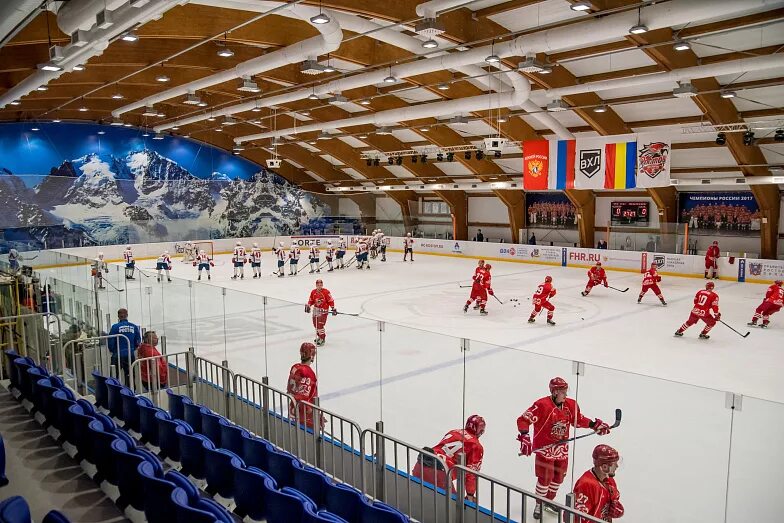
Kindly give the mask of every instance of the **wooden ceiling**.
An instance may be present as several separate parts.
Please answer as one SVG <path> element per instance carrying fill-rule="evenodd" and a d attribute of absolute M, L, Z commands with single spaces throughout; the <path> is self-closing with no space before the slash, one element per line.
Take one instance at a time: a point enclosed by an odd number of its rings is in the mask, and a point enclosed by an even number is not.
<path fill-rule="evenodd" d="M 84 71 L 67 73 L 48 85 L 49 90 L 31 93 L 19 105 L 0 109 L 0 121 L 14 121 L 59 119 L 107 121 L 116 108 L 178 85 L 225 70 L 245 61 L 318 34 L 310 23 L 274 14 L 240 27 L 260 13 L 192 2 L 169 10 L 162 18 L 137 28 L 137 42 L 113 41 L 102 54 L 89 60 Z M 323 193 L 326 184 L 357 183 L 356 176 L 381 184 L 394 183 L 398 175 L 383 167 L 369 167 L 360 156 L 362 152 L 398 150 L 429 144 L 441 147 L 474 143 L 482 137 L 429 119 L 402 122 L 398 128 L 412 132 L 379 136 L 372 125 L 341 130 L 354 138 L 313 141 L 316 133 L 304 133 L 277 150 L 285 161 L 279 173 L 309 190 Z M 738 51 L 729 44 L 717 52 L 673 51 L 674 30 L 663 29 L 606 43 L 537 57 L 555 65 L 552 75 L 527 74 L 533 85 L 532 100 L 540 90 L 588 82 L 776 53 L 782 49 L 784 35 Z M 593 92 L 566 97 L 573 110 L 563 117 L 572 133 L 618 134 L 642 128 L 703 122 L 732 123 L 757 118 L 784 117 L 783 103 L 762 103 L 739 110 L 734 101 L 719 97 L 720 80 L 710 78 L 693 82 L 701 94 L 692 99 L 693 111 L 656 118 L 635 117 L 626 121 L 620 115 L 647 101 L 665 106 L 677 102 L 666 89 L 604 99 Z M 261 95 L 237 91 L 238 80 L 215 85 L 197 94 L 210 105 L 207 110 L 336 79 L 350 70 L 382 68 L 415 58 L 411 52 L 344 29 L 344 42 L 330 57 L 339 71 L 314 77 L 301 73 L 297 63 L 253 77 L 262 89 Z M 568 6 L 567 0 L 483 0 L 438 15 L 446 30 L 442 37 L 470 48 L 538 30 L 534 27 L 517 28 L 509 20 Z M 215 122 L 203 121 L 171 131 L 231 150 L 234 137 L 294 126 L 295 119 L 285 113 L 309 111 L 308 118 L 319 123 L 361 114 L 307 98 L 278 108 L 275 115 L 269 110 L 236 114 L 239 124 L 222 128 Z M 354 102 L 370 97 L 370 104 L 360 107 L 368 112 L 395 109 L 414 103 L 405 91 L 416 87 L 420 99 L 454 99 L 486 93 L 486 88 L 456 71 L 441 71 L 407 78 L 391 87 L 365 87 L 341 93 Z M 0 51 L 0 93 L 37 71 L 36 65 L 48 60 L 48 43 L 66 45 L 70 38 L 57 29 L 56 14 L 42 12 Z M 739 134 L 731 134 L 725 147 L 735 164 L 689 165 L 688 158 L 680 169 L 691 172 L 734 169 L 748 176 L 769 174 L 768 165 L 783 163 L 770 155 L 770 137 L 750 147 L 742 145 Z M 382 22 L 414 24 L 418 0 L 328 0 L 320 4 L 326 8 Z M 755 15 L 681 27 L 676 36 L 697 42 L 703 38 L 772 25 L 784 19 L 784 5 Z M 521 110 L 515 110 L 505 124 L 496 123 L 497 113 L 477 112 L 467 116 L 497 128 L 511 140 L 524 140 L 552 134 L 536 125 Z M 486 180 L 519 177 L 519 171 L 503 167 L 502 162 L 520 155 L 506 154 L 500 161 L 454 158 L 461 165 L 447 171 L 466 179 Z M 155 105 L 166 117 L 143 117 L 141 109 L 124 114 L 122 120 L 144 129 L 204 110 L 184 104 L 183 95 Z M 782 87 L 784 71 L 752 79 L 739 78 L 732 88 L 737 91 Z M 442 165 L 404 162 L 406 176 L 444 180 L 451 179 Z M 601 16 L 642 6 L 634 0 L 592 0 L 593 10 L 581 16 Z M 494 191 L 509 208 L 513 231 L 522 223 L 522 191 Z M 608 57 L 621 65 L 589 74 L 575 75 L 576 64 Z M 271 157 L 269 140 L 249 145 L 241 154 L 258 164 Z M 673 211 L 674 190 L 651 193 L 668 218 Z M 456 190 L 438 193 L 457 212 L 464 206 L 465 195 Z M 755 190 L 758 199 L 778 201 L 778 188 Z M 392 190 L 389 195 L 403 204 L 416 194 Z M 547 27 L 579 23 L 586 18 L 563 17 Z M 591 195 L 569 194 L 577 204 L 590 205 Z M 227 58 L 216 55 L 220 45 L 228 46 L 235 54 Z M 698 144 L 715 151 L 711 136 L 703 135 Z M 635 54 L 635 66 L 625 68 L 620 57 Z M 701 147 L 681 144 L 682 158 Z M 508 57 L 503 64 L 514 68 L 522 57 Z M 608 104 L 607 112 L 594 113 L 593 106 Z M 163 73 L 171 79 L 167 84 L 155 81 Z M 304 0 L 301 5 L 319 6 L 320 2 Z M 449 82 L 448 91 L 436 88 L 441 82 Z M 776 153 L 784 160 L 784 150 Z"/>

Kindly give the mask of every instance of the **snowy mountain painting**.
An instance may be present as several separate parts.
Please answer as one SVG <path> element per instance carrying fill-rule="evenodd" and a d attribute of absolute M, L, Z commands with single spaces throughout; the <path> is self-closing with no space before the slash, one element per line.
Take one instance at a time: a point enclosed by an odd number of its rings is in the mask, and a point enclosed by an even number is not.
<path fill-rule="evenodd" d="M 141 136 L 138 130 L 79 124 L 40 124 L 38 133 L 31 131 L 29 125 L 14 123 L 0 125 L 0 229 L 27 229 L 32 239 L 40 240 L 41 231 L 52 225 L 84 244 L 139 242 L 178 239 L 296 233 L 301 225 L 329 215 L 331 209 L 316 197 L 264 168 L 215 148 L 182 138 L 170 138 L 155 141 Z M 105 135 L 96 134 L 103 128 Z"/>

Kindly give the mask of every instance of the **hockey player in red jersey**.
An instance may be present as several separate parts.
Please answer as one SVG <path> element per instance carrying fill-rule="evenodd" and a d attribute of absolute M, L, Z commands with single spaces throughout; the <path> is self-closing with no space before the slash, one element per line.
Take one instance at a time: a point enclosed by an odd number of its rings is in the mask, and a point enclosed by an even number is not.
<path fill-rule="evenodd" d="M 620 495 L 614 477 L 620 458 L 619 454 L 614 448 L 603 444 L 595 447 L 592 454 L 594 464 L 593 468 L 585 472 L 577 481 L 574 488 L 575 502 L 575 508 L 588 515 L 610 522 L 624 516 L 624 508 L 620 501 Z M 586 519 L 578 517 L 575 523 L 589 523 Z"/>
<path fill-rule="evenodd" d="M 548 275 L 543 283 L 538 286 L 532 299 L 534 308 L 528 320 L 528 323 L 534 323 L 537 315 L 539 314 L 543 308 L 547 310 L 547 324 L 554 326 L 555 324 L 553 318 L 555 307 L 548 300 L 556 295 L 556 290 L 552 284 L 552 277 Z"/>
<path fill-rule="evenodd" d="M 756 310 L 751 322 L 748 323 L 749 326 L 757 326 L 758 319 L 762 318 L 761 328 L 768 328 L 770 321 L 770 316 L 780 310 L 784 304 L 784 288 L 782 288 L 782 280 L 778 279 L 768 289 L 764 300 Z"/>
<path fill-rule="evenodd" d="M 470 305 L 476 300 L 480 310 L 480 314 L 484 315 L 488 314 L 485 308 L 488 293 L 493 296 L 494 292 L 491 286 L 491 276 L 490 272 L 492 267 L 490 264 L 484 264 L 483 267 L 477 267 L 473 279 L 473 283 L 470 297 L 464 306 L 463 311 L 467 312 Z"/>
<path fill-rule="evenodd" d="M 717 241 L 713 241 L 712 245 L 708 247 L 705 257 L 705 273 L 704 275 L 705 279 L 709 279 L 709 273 L 713 272 L 710 277 L 715 279 L 719 277 L 718 272 L 718 259 L 720 256 L 720 250 Z"/>
<path fill-rule="evenodd" d="M 535 464 L 535 473 L 537 477 L 536 493 L 541 496 L 553 500 L 566 475 L 568 466 L 568 444 L 548 446 L 570 438 L 570 425 L 580 428 L 590 428 L 600 435 L 607 435 L 611 428 L 599 418 L 592 420 L 582 414 L 576 401 L 567 397 L 568 385 L 564 378 L 556 377 L 549 382 L 550 395 L 539 399 L 516 420 L 519 433 L 517 439 L 520 443 L 520 455 L 530 456 L 532 452 L 536 453 Z M 542 504 L 538 503 L 534 511 L 534 519 L 541 519 Z M 531 424 L 534 429 L 533 442 L 529 434 Z"/>
<path fill-rule="evenodd" d="M 481 259 L 478 262 L 473 278 L 474 279 L 476 279 L 477 274 L 484 270 L 485 260 Z M 478 300 L 477 300 L 474 305 L 473 309 L 477 311 L 480 307 Z"/>
<path fill-rule="evenodd" d="M 593 267 L 587 272 L 589 279 L 587 284 L 585 290 L 581 292 L 582 296 L 587 296 L 593 287 L 602 284 L 606 287 L 608 287 L 608 283 L 605 270 L 603 269 L 600 261 L 597 261 L 594 267 Z"/>
<path fill-rule="evenodd" d="M 460 456 L 464 455 L 466 468 L 479 472 L 481 468 L 484 449 L 479 439 L 485 431 L 485 421 L 480 415 L 470 415 L 467 420 L 464 429 L 457 429 L 449 431 L 433 449 L 424 448 L 439 457 L 437 464 L 430 456 L 421 456 L 417 462 L 412 472 L 413 476 L 442 489 L 447 489 L 446 471 L 460 462 Z M 476 502 L 476 476 L 472 474 L 465 474 L 465 491 L 466 499 L 472 502 Z M 450 481 L 451 492 L 455 491 L 454 484 Z M 456 474 L 452 473 L 452 480 L 456 479 Z"/>
<path fill-rule="evenodd" d="M 637 303 L 640 303 L 646 293 L 650 290 L 657 296 L 662 304 L 666 306 L 667 304 L 658 285 L 661 280 L 661 276 L 658 274 L 656 264 L 652 263 L 649 270 L 643 274 L 642 289 L 638 297 Z"/>
<path fill-rule="evenodd" d="M 290 370 L 287 386 L 287 393 L 293 397 L 296 402 L 304 402 L 312 403 L 318 396 L 317 376 L 311 366 L 316 356 L 316 345 L 306 342 L 301 344 L 299 351 L 301 362 L 293 365 Z M 314 425 L 314 412 L 312 407 L 302 404 L 289 403 L 289 413 L 297 412 L 299 422 L 312 429 Z M 322 416 L 320 422 L 322 429 L 324 421 Z"/>
<path fill-rule="evenodd" d="M 325 327 L 328 313 L 337 314 L 334 301 L 329 290 L 323 287 L 323 281 L 319 278 L 316 282 L 316 288 L 311 291 L 308 302 L 305 306 L 305 313 L 312 313 L 313 323 L 316 330 L 316 338 L 314 341 L 317 346 L 322 346 L 325 342 Z"/>
<path fill-rule="evenodd" d="M 719 296 L 714 292 L 715 284 L 711 281 L 706 283 L 705 289 L 697 292 L 694 299 L 694 306 L 688 319 L 675 333 L 675 336 L 681 337 L 686 329 L 695 324 L 701 319 L 706 325 L 698 337 L 702 339 L 709 339 L 708 333 L 721 317 L 719 310 Z"/>

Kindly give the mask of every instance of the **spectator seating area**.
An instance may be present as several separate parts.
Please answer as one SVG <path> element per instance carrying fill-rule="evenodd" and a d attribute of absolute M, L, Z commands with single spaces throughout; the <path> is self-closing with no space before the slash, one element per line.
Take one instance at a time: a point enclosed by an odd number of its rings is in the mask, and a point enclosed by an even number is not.
<path fill-rule="evenodd" d="M 409 519 L 389 505 L 369 499 L 354 487 L 334 481 L 321 471 L 302 462 L 296 457 L 184 396 L 167 389 L 169 410 L 158 408 L 147 398 L 139 396 L 116 380 L 93 372 L 96 382 L 95 403 L 75 396 L 59 377 L 51 375 L 28 359 L 6 351 L 5 356 L 9 364 L 12 393 L 80 465 L 131 521 L 207 523 L 247 520 L 287 523 L 311 522 L 404 523 Z M 29 521 L 24 519 L 3 519 L 0 523 Z"/>

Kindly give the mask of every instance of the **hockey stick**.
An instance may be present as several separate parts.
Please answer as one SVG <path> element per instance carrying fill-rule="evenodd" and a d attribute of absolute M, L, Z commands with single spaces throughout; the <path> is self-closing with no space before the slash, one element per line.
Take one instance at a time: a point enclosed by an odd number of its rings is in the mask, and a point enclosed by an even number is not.
<path fill-rule="evenodd" d="M 473 285 L 459 285 L 460 288 L 469 288 L 473 287 Z"/>
<path fill-rule="evenodd" d="M 587 437 L 597 434 L 595 430 L 591 432 L 578 436 L 563 440 L 550 444 L 544 446 L 534 450 L 534 452 L 546 449 L 566 443 Z M 618 427 L 621 423 L 622 413 L 621 409 L 615 409 L 615 422 L 608 428 L 613 429 Z M 525 455 L 518 452 L 518 456 Z"/>
<path fill-rule="evenodd" d="M 608 285 L 608 288 L 624 293 L 628 291 L 629 290 L 628 286 L 627 288 L 622 290 L 618 288 L 613 287 Z"/>
<path fill-rule="evenodd" d="M 148 275 L 139 268 L 135 266 L 134 267 L 134 271 L 139 273 L 145 277 L 146 278 L 150 278 L 152 277 Z"/>
<path fill-rule="evenodd" d="M 500 299 L 494 294 L 491 295 L 497 300 L 497 301 L 503 305 L 504 304 L 506 303 L 504 302 Z"/>
<path fill-rule="evenodd" d="M 112 288 L 117 291 L 120 292 L 124 292 L 125 289 L 120 289 L 113 284 L 107 279 L 103 280 Z"/>
<path fill-rule="evenodd" d="M 723 324 L 731 330 L 737 334 L 744 338 L 748 337 L 750 335 L 750 331 L 748 331 L 744 334 L 743 334 L 722 320 L 719 319 L 718 321 Z"/>
<path fill-rule="evenodd" d="M 346 268 L 350 267 L 352 263 L 356 260 L 356 256 L 353 256 L 347 263 L 345 266 Z"/>
<path fill-rule="evenodd" d="M 299 270 L 298 268 L 297 274 L 298 274 L 307 267 L 310 266 L 310 262 L 306 263 L 308 264 L 303 264 L 303 265 Z"/>
<path fill-rule="evenodd" d="M 337 312 L 336 315 L 345 315 L 350 316 L 357 317 L 360 315 L 357 313 L 351 313 Z"/>

